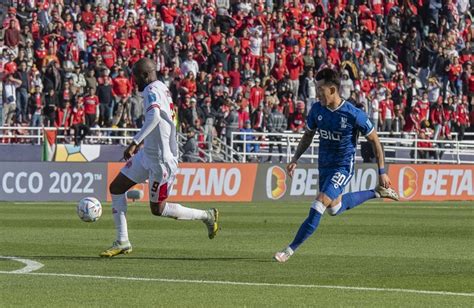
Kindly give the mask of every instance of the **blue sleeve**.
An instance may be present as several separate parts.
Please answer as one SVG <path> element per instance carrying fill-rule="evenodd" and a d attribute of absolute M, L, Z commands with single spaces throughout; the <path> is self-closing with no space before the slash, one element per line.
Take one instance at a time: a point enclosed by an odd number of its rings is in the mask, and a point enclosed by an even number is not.
<path fill-rule="evenodd" d="M 365 112 L 360 110 L 357 114 L 356 119 L 356 124 L 355 122 L 356 127 L 361 133 L 362 135 L 367 136 L 373 132 L 374 128 L 374 127 L 372 123 Z"/>
<path fill-rule="evenodd" d="M 311 131 L 315 131 L 317 127 L 316 122 L 316 104 L 313 104 L 306 118 L 306 129 L 310 130 Z"/>

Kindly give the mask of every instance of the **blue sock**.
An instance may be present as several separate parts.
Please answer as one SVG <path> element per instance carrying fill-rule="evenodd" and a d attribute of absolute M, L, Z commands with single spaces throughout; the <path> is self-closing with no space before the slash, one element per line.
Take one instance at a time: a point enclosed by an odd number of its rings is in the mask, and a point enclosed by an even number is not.
<path fill-rule="evenodd" d="M 317 211 L 313 208 L 311 208 L 308 216 L 302 224 L 299 229 L 293 241 L 289 246 L 294 252 L 308 237 L 312 235 L 317 228 L 319 224 L 322 214 Z"/>
<path fill-rule="evenodd" d="M 354 192 L 345 194 L 342 196 L 341 207 L 336 214 L 336 215 L 340 215 L 342 213 L 347 210 L 349 210 L 363 203 L 368 200 L 372 199 L 376 197 L 375 192 L 374 190 L 365 190 L 367 191 Z"/>

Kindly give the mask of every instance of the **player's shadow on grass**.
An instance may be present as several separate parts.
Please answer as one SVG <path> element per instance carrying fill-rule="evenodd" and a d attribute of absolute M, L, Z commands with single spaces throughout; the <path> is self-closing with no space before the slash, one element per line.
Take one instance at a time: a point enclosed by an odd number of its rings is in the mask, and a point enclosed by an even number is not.
<path fill-rule="evenodd" d="M 65 261 L 72 260 L 130 260 L 151 260 L 174 261 L 243 261 L 266 262 L 271 262 L 271 259 L 267 259 L 251 257 L 178 257 L 145 257 L 147 256 L 142 257 L 120 256 L 109 258 L 90 256 L 16 256 L 22 258 L 45 260 L 61 260 Z"/>

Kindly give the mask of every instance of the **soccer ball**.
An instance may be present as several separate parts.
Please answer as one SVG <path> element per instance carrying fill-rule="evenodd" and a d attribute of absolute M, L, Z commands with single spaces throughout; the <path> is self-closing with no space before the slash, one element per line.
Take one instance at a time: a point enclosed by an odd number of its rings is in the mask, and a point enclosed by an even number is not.
<path fill-rule="evenodd" d="M 101 216 L 102 212 L 102 207 L 100 201 L 95 198 L 91 197 L 87 197 L 80 200 L 76 207 L 77 213 L 80 219 L 85 222 L 94 222 L 98 220 Z"/>

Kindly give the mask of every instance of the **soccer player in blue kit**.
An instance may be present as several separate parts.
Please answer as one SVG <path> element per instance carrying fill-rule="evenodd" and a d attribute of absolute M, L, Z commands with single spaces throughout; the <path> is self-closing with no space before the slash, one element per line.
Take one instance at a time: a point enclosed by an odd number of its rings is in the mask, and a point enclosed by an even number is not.
<path fill-rule="evenodd" d="M 287 167 L 287 172 L 291 178 L 297 165 L 297 161 L 310 145 L 316 132 L 319 132 L 319 157 L 318 161 L 319 175 L 319 193 L 312 205 L 308 216 L 299 229 L 292 243 L 274 255 L 274 259 L 279 262 L 286 262 L 303 242 L 316 231 L 322 216 L 326 210 L 332 216 L 338 215 L 363 203 L 368 200 L 376 198 L 387 198 L 399 201 L 398 194 L 390 187 L 391 182 L 385 170 L 383 150 L 376 132 L 366 113 L 340 97 L 339 92 L 340 80 L 338 72 L 328 68 L 318 71 L 316 78 L 319 101 L 313 105 L 309 112 L 306 120 L 307 126 L 304 134 L 291 161 Z M 378 166 L 379 180 L 379 185 L 373 190 L 348 193 L 342 195 L 354 172 L 354 166 L 356 147 L 360 132 L 373 146 Z"/>

